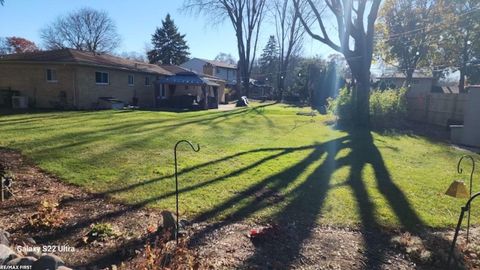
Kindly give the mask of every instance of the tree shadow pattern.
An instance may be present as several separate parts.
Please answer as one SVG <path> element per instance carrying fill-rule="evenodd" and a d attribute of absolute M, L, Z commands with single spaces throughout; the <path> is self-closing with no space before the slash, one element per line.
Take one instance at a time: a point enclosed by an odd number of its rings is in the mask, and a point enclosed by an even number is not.
<path fill-rule="evenodd" d="M 283 209 L 272 216 L 271 220 L 282 227 L 287 227 L 294 222 L 296 226 L 296 238 L 280 239 L 278 243 L 289 243 L 285 245 L 280 244 L 264 245 L 257 246 L 256 252 L 244 263 L 244 268 L 254 265 L 269 269 L 269 255 L 276 254 L 275 258 L 280 260 L 285 269 L 289 268 L 299 256 L 303 243 L 309 238 L 319 219 L 324 201 L 330 188 L 334 187 L 329 183 L 332 175 L 337 169 L 346 166 L 350 167 L 350 172 L 347 180 L 344 185 L 348 185 L 352 189 L 358 206 L 361 223 L 361 229 L 365 244 L 364 257 L 365 269 L 379 269 L 386 260 L 385 256 L 390 244 L 388 235 L 382 232 L 383 228 L 377 221 L 374 204 L 369 197 L 362 175 L 365 165 L 371 165 L 374 171 L 377 187 L 396 215 L 404 230 L 419 235 L 427 236 L 435 239 L 432 243 L 440 243 L 443 247 L 447 247 L 449 243 L 444 239 L 432 234 L 426 230 L 427 226 L 417 214 L 402 191 L 393 181 L 380 152 L 375 145 L 370 131 L 366 130 L 350 131 L 348 136 L 311 147 L 313 151 L 303 160 L 275 175 L 267 178 L 212 209 L 198 216 L 194 222 L 207 221 L 236 204 L 245 198 L 250 197 L 268 186 L 271 194 L 278 192 L 287 186 L 293 180 L 287 176 L 300 174 L 311 164 L 322 158 L 322 163 L 316 167 L 308 177 L 288 195 L 293 198 Z M 228 219 L 211 225 L 196 234 L 191 241 L 191 245 L 197 245 L 211 232 L 222 227 L 244 219 L 265 208 L 278 202 L 266 200 L 254 201 L 235 211 Z M 347 156 L 336 159 L 337 153 L 346 148 L 351 150 Z M 425 242 L 427 249 L 436 252 L 438 247 L 432 246 Z M 443 257 L 440 252 L 436 257 Z"/>
<path fill-rule="evenodd" d="M 278 202 L 268 199 L 283 190 L 293 181 L 292 176 L 299 176 L 309 167 L 321 161 L 307 177 L 288 194 L 291 199 L 282 209 L 271 216 L 271 220 L 283 226 L 295 221 L 298 236 L 286 246 L 259 246 L 254 254 L 245 262 L 245 266 L 258 264 L 265 261 L 265 254 L 283 253 L 282 262 L 286 269 L 293 264 L 299 255 L 303 244 L 308 238 L 317 224 L 328 192 L 332 187 L 330 181 L 334 172 L 343 167 L 350 167 L 349 175 L 344 185 L 348 185 L 352 190 L 357 203 L 365 245 L 365 269 L 378 269 L 383 261 L 388 243 L 388 237 L 374 236 L 380 233 L 381 226 L 377 221 L 374 204 L 369 197 L 362 175 L 364 168 L 369 164 L 373 169 L 378 189 L 388 203 L 405 230 L 417 234 L 429 234 L 425 229 L 426 225 L 417 214 L 402 191 L 393 181 L 380 152 L 375 145 L 370 130 L 349 130 L 347 136 L 322 143 L 300 147 L 258 149 L 239 153 L 182 170 L 181 174 L 240 156 L 256 152 L 272 152 L 274 153 L 253 163 L 224 175 L 187 187 L 180 189 L 180 194 L 204 187 L 220 181 L 225 181 L 234 176 L 241 174 L 266 162 L 299 151 L 312 150 L 305 158 L 285 169 L 260 181 L 196 217 L 193 222 L 208 221 L 242 201 L 250 198 L 249 202 L 235 211 L 225 220 L 211 224 L 193 236 L 190 244 L 194 245 L 200 242 L 211 232 L 219 228 L 242 220 Z M 95 222 L 116 217 L 128 211 L 141 208 L 153 202 L 175 196 L 174 191 L 144 200 L 120 211 L 109 212 L 62 228 L 44 235 L 43 240 L 60 240 L 64 235 L 86 227 Z M 186 121 L 180 125 L 199 123 L 208 124 L 216 120 L 227 120 L 247 112 L 243 110 Z M 173 174 L 128 186 L 110 190 L 94 196 L 103 196 L 121 192 L 127 192 L 135 188 L 151 184 L 164 179 L 171 179 Z M 115 132 L 136 127 L 126 126 L 113 127 L 109 132 Z M 337 158 L 337 154 L 343 149 L 350 149 L 348 156 Z M 259 192 L 263 192 L 261 199 L 251 199 Z M 178 124 L 165 126 L 164 128 L 179 128 Z M 448 245 L 444 239 L 438 239 L 438 242 Z M 435 247 L 428 247 L 432 251 L 436 251 Z"/>

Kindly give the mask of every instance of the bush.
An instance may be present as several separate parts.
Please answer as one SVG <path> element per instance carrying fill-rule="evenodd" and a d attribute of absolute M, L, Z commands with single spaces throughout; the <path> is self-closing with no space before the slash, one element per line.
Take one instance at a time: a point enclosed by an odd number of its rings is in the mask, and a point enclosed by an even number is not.
<path fill-rule="evenodd" d="M 377 128 L 392 127 L 398 126 L 405 118 L 407 111 L 407 107 L 405 95 L 406 95 L 406 88 L 401 88 L 399 89 L 375 90 L 370 93 L 370 120 L 372 125 Z M 331 98 L 327 99 L 328 105 L 327 109 L 330 114 L 335 115 L 339 121 L 344 122 L 352 121 L 354 107 L 352 95 L 350 90 L 346 88 L 341 88 L 338 95 L 335 99 Z"/>
<path fill-rule="evenodd" d="M 352 97 L 351 92 L 348 88 L 344 87 L 339 90 L 338 96 L 334 99 L 330 97 L 327 100 L 327 112 L 336 116 L 337 116 L 340 121 L 349 121 L 352 119 L 353 105 L 353 101 Z"/>
<path fill-rule="evenodd" d="M 407 90 L 404 87 L 399 89 L 390 89 L 383 91 L 377 90 L 371 92 L 370 99 L 370 113 L 371 123 L 376 127 L 390 127 L 399 125 L 405 117 L 407 112 L 407 107 L 405 95 Z"/>

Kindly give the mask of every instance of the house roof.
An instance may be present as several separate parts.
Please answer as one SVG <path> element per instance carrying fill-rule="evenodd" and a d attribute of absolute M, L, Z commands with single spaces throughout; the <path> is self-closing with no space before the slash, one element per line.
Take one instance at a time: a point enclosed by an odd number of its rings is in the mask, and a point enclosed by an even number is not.
<path fill-rule="evenodd" d="M 407 76 L 403 73 L 392 73 L 394 74 L 383 75 L 378 77 L 378 79 L 390 79 L 394 78 L 401 79 L 405 79 L 406 77 Z M 416 72 L 413 74 L 413 78 L 416 79 L 433 79 L 433 77 L 420 73 Z"/>
<path fill-rule="evenodd" d="M 433 86 L 431 92 L 438 93 L 453 94 L 457 94 L 459 93 L 459 89 L 458 85 L 454 85 L 456 86 Z"/>
<path fill-rule="evenodd" d="M 225 81 L 225 80 L 215 76 L 197 72 L 180 66 L 174 65 L 160 65 L 160 67 L 176 75 L 195 75 L 205 79 L 216 81 L 226 82 Z"/>
<path fill-rule="evenodd" d="M 211 60 L 204 59 L 198 58 L 199 59 L 214 66 L 219 67 L 227 68 L 232 69 L 237 69 L 237 65 L 219 61 Z"/>
<path fill-rule="evenodd" d="M 173 74 L 157 65 L 134 61 L 106 54 L 102 54 L 82 51 L 66 48 L 68 49 L 64 49 L 45 51 L 40 51 L 31 53 L 13 54 L 0 56 L 0 62 L 33 62 L 64 63 L 77 64 L 81 65 L 98 66 L 124 70 L 130 70 L 139 72 L 152 73 L 162 75 L 171 75 Z"/>
<path fill-rule="evenodd" d="M 189 72 L 196 73 L 194 72 L 189 70 L 189 69 L 181 67 L 182 66 L 173 65 L 161 64 L 163 65 L 158 65 L 162 68 L 168 71 L 173 74 L 177 74 L 183 72 Z"/>

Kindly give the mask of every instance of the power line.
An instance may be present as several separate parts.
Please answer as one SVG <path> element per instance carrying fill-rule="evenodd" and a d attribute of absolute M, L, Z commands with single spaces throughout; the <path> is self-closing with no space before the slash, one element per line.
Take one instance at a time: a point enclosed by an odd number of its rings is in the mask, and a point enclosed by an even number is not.
<path fill-rule="evenodd" d="M 436 29 L 434 28 L 441 26 L 445 22 L 437 22 L 439 23 L 434 23 L 434 24 L 421 27 L 407 31 L 400 33 L 396 33 L 389 36 L 388 39 L 382 39 L 384 38 L 377 36 L 373 38 L 378 41 L 378 40 L 388 42 L 392 40 L 403 38 L 404 38 L 405 35 L 417 34 L 415 33 L 425 29 L 429 28 L 427 27 L 432 27 L 426 32 L 430 32 L 434 30 Z M 468 15 L 475 12 L 475 11 L 480 10 L 480 6 L 475 6 L 470 10 L 459 15 L 457 21 L 453 24 L 457 24 L 468 18 L 467 15 Z"/>

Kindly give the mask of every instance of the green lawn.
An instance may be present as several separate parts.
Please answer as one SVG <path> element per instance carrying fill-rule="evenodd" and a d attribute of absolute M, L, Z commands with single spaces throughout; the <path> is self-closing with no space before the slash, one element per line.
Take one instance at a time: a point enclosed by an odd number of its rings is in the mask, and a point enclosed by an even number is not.
<path fill-rule="evenodd" d="M 202 146 L 200 152 L 195 154 L 187 145 L 182 145 L 179 152 L 181 213 L 189 218 L 225 220 L 249 219 L 282 220 L 312 224 L 317 222 L 334 225 L 397 226 L 412 227 L 416 224 L 435 227 L 454 227 L 462 201 L 442 195 L 452 180 L 457 177 L 456 162 L 464 152 L 456 150 L 449 145 L 410 134 L 383 134 L 360 131 L 351 132 L 335 130 L 325 124 L 325 116 L 310 117 L 295 115 L 301 109 L 282 105 L 269 105 L 224 112 L 217 111 L 180 113 L 141 111 L 56 112 L 39 112 L 27 114 L 0 114 L 0 146 L 18 149 L 44 169 L 69 182 L 137 206 L 146 206 L 174 210 L 173 146 L 178 139 L 187 139 Z M 472 217 L 476 225 L 480 219 L 477 211 Z"/>

